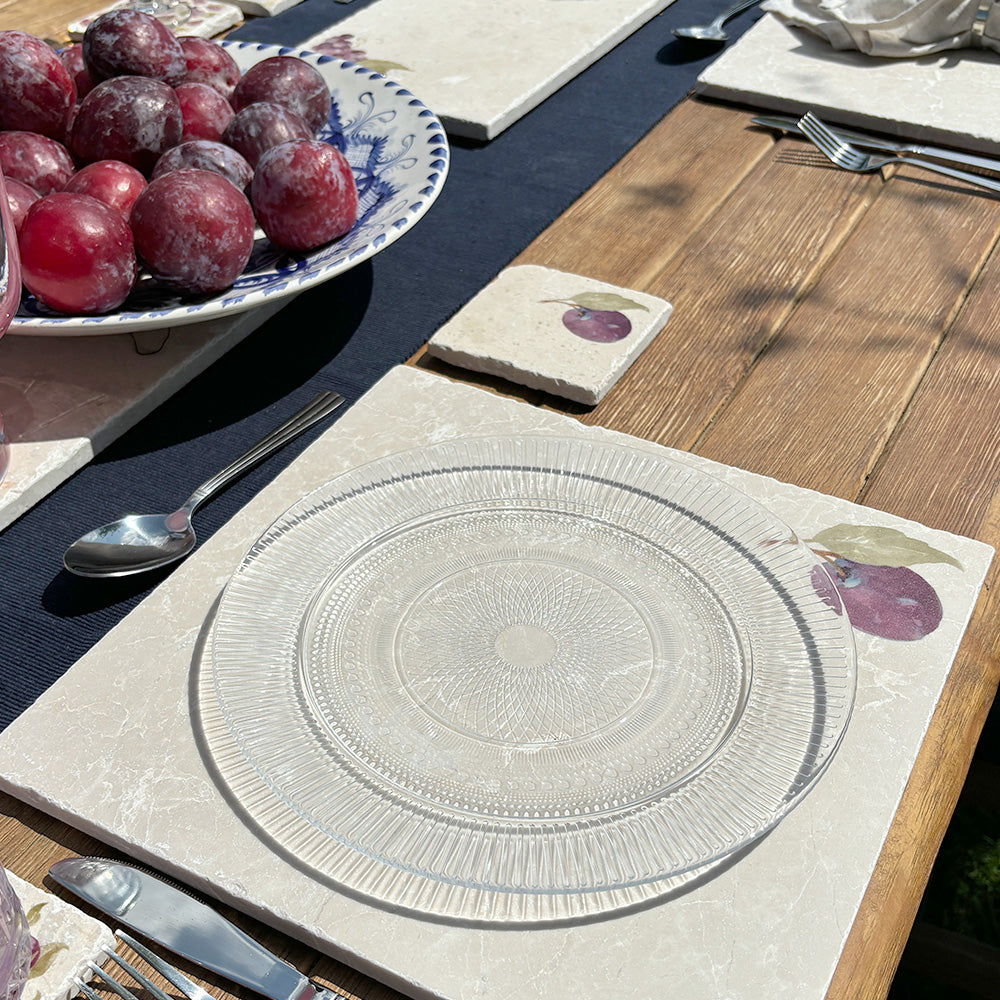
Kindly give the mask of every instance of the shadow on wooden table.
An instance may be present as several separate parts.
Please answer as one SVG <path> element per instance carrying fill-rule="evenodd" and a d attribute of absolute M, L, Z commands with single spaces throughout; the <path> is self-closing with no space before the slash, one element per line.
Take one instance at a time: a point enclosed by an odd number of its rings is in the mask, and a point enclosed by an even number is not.
<path fill-rule="evenodd" d="M 1000 998 L 1000 746 L 991 744 L 988 724 L 954 815 L 945 836 L 889 996 L 889 1000 L 975 1000 Z"/>

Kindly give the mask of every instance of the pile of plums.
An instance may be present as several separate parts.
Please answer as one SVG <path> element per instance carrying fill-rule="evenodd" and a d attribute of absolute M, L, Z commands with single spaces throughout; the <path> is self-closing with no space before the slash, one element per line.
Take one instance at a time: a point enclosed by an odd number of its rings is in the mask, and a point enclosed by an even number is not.
<path fill-rule="evenodd" d="M 315 137 L 331 113 L 331 92 L 319 71 L 291 55 L 266 58 L 243 73 L 224 47 L 197 36 L 175 37 L 159 20 L 136 10 L 118 9 L 94 19 L 80 42 L 58 52 L 30 33 L 0 30 L 0 159 L 16 229 L 24 286 L 41 302 L 58 312 L 89 315 L 110 312 L 125 301 L 143 269 L 164 285 L 182 294 L 213 294 L 230 287 L 249 262 L 256 224 L 277 248 L 305 252 L 346 234 L 357 217 L 357 193 L 351 169 L 340 151 Z"/>

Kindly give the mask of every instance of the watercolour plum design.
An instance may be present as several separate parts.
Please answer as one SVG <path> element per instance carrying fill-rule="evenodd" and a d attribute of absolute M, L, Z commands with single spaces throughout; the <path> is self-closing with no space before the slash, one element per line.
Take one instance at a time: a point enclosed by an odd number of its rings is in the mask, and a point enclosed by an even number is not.
<path fill-rule="evenodd" d="M 400 70 L 410 71 L 405 65 L 389 60 L 369 59 L 364 51 L 354 48 L 354 39 L 352 34 L 336 34 L 328 37 L 310 47 L 313 51 L 363 65 L 367 68 L 384 75 Z"/>
<path fill-rule="evenodd" d="M 580 338 L 597 343 L 611 343 L 619 341 L 628 336 L 633 326 L 623 310 L 634 309 L 648 311 L 646 306 L 615 293 L 586 291 L 566 299 L 548 299 L 541 302 L 564 305 L 569 307 L 562 315 L 562 322 L 565 328 Z"/>
<path fill-rule="evenodd" d="M 39 937 L 48 937 L 49 927 L 39 928 L 47 902 L 41 902 L 32 906 L 25 914 L 29 928 L 31 944 L 31 954 L 28 977 L 29 981 L 45 975 L 60 953 L 69 949 L 69 945 L 61 941 L 45 941 L 44 945 L 39 941 Z M 62 934 L 61 921 L 53 921 L 53 929 L 59 927 Z M 38 1000 L 40 994 L 36 989 L 34 997 Z M 26 997 L 30 994 L 27 988 L 22 996 Z"/>
<path fill-rule="evenodd" d="M 946 563 L 962 568 L 956 559 L 893 528 L 839 524 L 822 531 L 807 542 L 825 563 L 813 569 L 812 582 L 819 597 L 839 614 L 845 612 L 853 628 L 868 634 L 896 641 L 915 641 L 933 632 L 940 624 L 943 614 L 940 598 L 930 583 L 909 566 L 921 563 Z"/>

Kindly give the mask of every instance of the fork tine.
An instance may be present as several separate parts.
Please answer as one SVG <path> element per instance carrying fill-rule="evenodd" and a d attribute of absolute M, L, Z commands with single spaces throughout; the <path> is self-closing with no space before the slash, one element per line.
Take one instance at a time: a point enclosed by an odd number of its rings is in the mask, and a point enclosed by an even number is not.
<path fill-rule="evenodd" d="M 164 991 L 131 964 L 111 950 L 106 949 L 105 953 L 109 959 L 130 975 L 136 982 L 153 996 L 154 1000 L 173 1000 Z M 89 970 L 123 1000 L 138 1000 L 137 996 L 114 977 L 110 972 L 93 962 L 88 962 Z M 86 983 L 78 982 L 81 991 L 88 1000 L 105 1000 Z"/>
<path fill-rule="evenodd" d="M 106 973 L 93 963 L 88 963 L 91 971 L 99 975 L 103 981 L 109 985 L 123 1000 L 138 1000 L 135 995 L 113 980 L 108 977 Z M 81 995 L 88 1000 L 106 1000 L 98 993 L 86 982 L 78 978 L 76 984 Z"/>
<path fill-rule="evenodd" d="M 832 158 L 839 150 L 840 146 L 835 137 L 813 116 L 811 112 L 807 112 L 799 121 L 799 125 L 805 135 L 812 140 L 817 147 L 828 156 Z"/>
<path fill-rule="evenodd" d="M 213 1000 L 207 992 L 133 938 L 119 930 L 115 937 L 126 944 L 189 1000 Z M 131 963 L 112 949 L 105 949 L 106 957 L 127 974 L 155 1000 L 175 1000 L 171 996 Z M 87 962 L 90 972 L 113 991 L 122 1000 L 139 1000 L 135 993 L 118 981 L 112 973 L 93 962 Z M 78 978 L 76 984 L 85 1000 L 107 1000 L 86 982 Z"/>
<path fill-rule="evenodd" d="M 212 1000 L 211 996 L 202 988 L 127 933 L 119 930 L 116 936 L 150 964 L 149 965 L 189 1000 Z"/>
<path fill-rule="evenodd" d="M 173 1000 L 167 993 L 129 962 L 113 951 L 107 952 L 109 958 L 144 988 L 150 992 L 156 1000 Z M 102 977 L 114 988 L 114 980 L 102 971 Z"/>
<path fill-rule="evenodd" d="M 856 171 L 865 169 L 868 165 L 870 158 L 843 141 L 824 123 L 814 116 L 811 112 L 807 112 L 798 122 L 803 133 L 835 164 L 845 169 Z"/>
<path fill-rule="evenodd" d="M 859 149 L 840 137 L 811 113 L 807 112 L 799 120 L 798 124 L 801 130 L 832 162 L 849 171 L 861 173 L 874 173 L 892 164 L 908 164 L 995 192 L 1000 193 L 1000 180 L 962 170 L 914 155 L 898 154 L 881 155 Z"/>

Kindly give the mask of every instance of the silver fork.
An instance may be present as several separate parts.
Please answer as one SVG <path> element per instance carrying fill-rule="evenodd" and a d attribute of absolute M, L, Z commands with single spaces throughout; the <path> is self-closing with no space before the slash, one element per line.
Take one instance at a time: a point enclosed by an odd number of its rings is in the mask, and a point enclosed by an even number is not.
<path fill-rule="evenodd" d="M 119 931 L 115 936 L 148 962 L 150 966 L 189 1000 L 213 1000 L 210 994 L 179 971 L 126 933 Z M 155 1000 L 174 1000 L 165 991 L 128 961 L 114 951 L 105 949 L 105 953 L 109 959 L 129 976 Z M 122 1000 L 140 1000 L 137 996 L 110 973 L 94 962 L 89 962 L 88 966 L 92 974 L 105 984 Z M 82 996 L 88 1000 L 107 1000 L 85 981 L 78 979 L 76 984 Z"/>
<path fill-rule="evenodd" d="M 899 163 L 912 165 L 996 192 L 1000 192 L 1000 180 L 990 179 L 977 174 L 952 168 L 936 162 L 899 154 L 884 155 L 865 151 L 841 139 L 811 112 L 807 112 L 798 122 L 799 128 L 831 162 L 844 169 L 855 172 L 876 172 L 886 165 Z"/>

